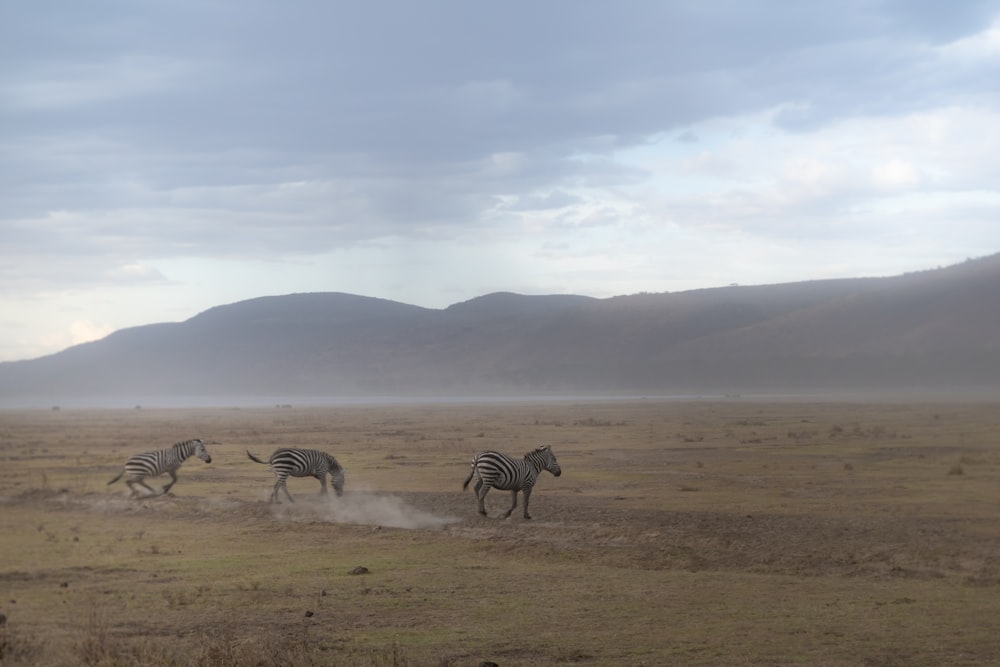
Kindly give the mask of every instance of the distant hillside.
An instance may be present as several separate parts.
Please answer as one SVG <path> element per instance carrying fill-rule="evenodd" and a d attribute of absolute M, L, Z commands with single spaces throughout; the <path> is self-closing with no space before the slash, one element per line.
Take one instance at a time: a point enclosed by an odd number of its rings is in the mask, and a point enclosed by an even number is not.
<path fill-rule="evenodd" d="M 894 277 L 732 287 L 598 299 L 573 295 L 526 296 L 508 293 L 490 294 L 439 310 L 341 293 L 298 294 L 260 298 L 212 308 L 184 322 L 159 324 L 120 330 L 103 339 L 34 360 L 0 363 L 0 400 L 33 397 L 54 402 L 76 396 L 293 396 L 442 395 L 643 392 L 695 394 L 700 393 L 881 390 L 1000 390 L 1000 254 L 949 267 Z"/>

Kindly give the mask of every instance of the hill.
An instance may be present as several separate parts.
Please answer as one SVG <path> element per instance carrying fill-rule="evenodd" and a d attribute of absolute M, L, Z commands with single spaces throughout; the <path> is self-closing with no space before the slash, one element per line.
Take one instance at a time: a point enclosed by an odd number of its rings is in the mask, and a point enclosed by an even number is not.
<path fill-rule="evenodd" d="M 997 390 L 1000 383 L 1000 253 L 944 268 L 891 277 L 742 286 L 599 299 L 575 295 L 530 296 L 497 292 L 439 310 L 337 292 L 264 297 L 212 308 L 186 321 L 130 328 L 40 359 L 0 363 L 0 402 L 33 398 L 54 402 L 80 396 L 153 397 L 442 395 L 576 393 L 715 393 L 883 390 L 905 391 Z"/>

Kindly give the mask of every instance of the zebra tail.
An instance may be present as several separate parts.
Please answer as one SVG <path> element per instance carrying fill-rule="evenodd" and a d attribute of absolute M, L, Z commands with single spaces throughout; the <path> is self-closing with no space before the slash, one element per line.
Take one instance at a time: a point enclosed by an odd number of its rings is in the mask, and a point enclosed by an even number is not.
<path fill-rule="evenodd" d="M 250 459 L 258 463 L 267 465 L 269 463 L 266 461 L 264 461 L 260 459 L 255 456 L 248 450 L 247 449 L 247 454 Z"/>
<path fill-rule="evenodd" d="M 478 470 L 477 463 L 479 463 L 479 454 L 476 454 L 472 459 L 472 465 L 469 466 L 469 476 L 465 478 L 465 481 L 462 485 L 462 490 L 465 491 L 469 486 L 469 482 L 471 482 L 473 477 L 475 477 Z"/>
<path fill-rule="evenodd" d="M 119 473 L 116 477 L 109 481 L 107 484 L 110 485 L 118 481 L 124 474 L 124 469 L 123 471 Z"/>

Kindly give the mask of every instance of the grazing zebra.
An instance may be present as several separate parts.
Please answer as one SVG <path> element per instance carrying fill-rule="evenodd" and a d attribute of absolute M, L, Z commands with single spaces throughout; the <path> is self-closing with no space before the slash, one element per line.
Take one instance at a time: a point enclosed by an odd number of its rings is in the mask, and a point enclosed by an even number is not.
<path fill-rule="evenodd" d="M 134 455 L 127 460 L 121 473 L 107 483 L 110 485 L 121 479 L 123 475 L 127 475 L 125 480 L 131 490 L 130 496 L 134 497 L 137 493 L 136 483 L 155 495 L 155 491 L 145 483 L 144 478 L 157 476 L 165 473 L 170 475 L 171 481 L 162 489 L 161 494 L 167 493 L 177 480 L 177 470 L 185 460 L 194 455 L 210 464 L 212 460 L 202 440 L 198 439 L 192 439 L 185 441 L 179 442 L 168 448 L 150 452 Z"/>
<path fill-rule="evenodd" d="M 558 478 L 561 474 L 561 469 L 554 455 L 549 447 L 543 445 L 526 454 L 519 460 L 495 451 L 487 451 L 477 454 L 473 459 L 469 475 L 463 484 L 464 491 L 475 475 L 478 479 L 474 489 L 477 497 L 479 513 L 486 516 L 484 498 L 491 487 L 501 490 L 512 490 L 512 505 L 502 518 L 508 518 L 517 506 L 517 491 L 523 491 L 524 510 L 523 514 L 525 519 L 531 519 L 528 510 L 529 501 L 532 489 L 541 471 L 547 470 Z"/>
<path fill-rule="evenodd" d="M 332 484 L 337 496 L 342 496 L 344 483 L 344 470 L 333 456 L 317 450 L 294 448 L 279 448 L 272 453 L 268 461 L 264 461 L 247 451 L 248 457 L 255 462 L 269 465 L 277 477 L 271 496 L 271 502 L 280 504 L 279 489 L 283 490 L 289 501 L 294 502 L 287 489 L 286 481 L 289 476 L 298 477 L 316 477 L 321 483 L 321 494 L 327 494 L 326 474 L 330 475 Z"/>

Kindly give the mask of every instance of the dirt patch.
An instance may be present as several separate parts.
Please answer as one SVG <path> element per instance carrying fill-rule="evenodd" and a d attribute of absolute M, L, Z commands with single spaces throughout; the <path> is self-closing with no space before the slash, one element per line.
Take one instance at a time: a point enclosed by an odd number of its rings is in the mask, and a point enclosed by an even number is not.
<path fill-rule="evenodd" d="M 403 492 L 394 494 L 354 491 L 339 497 L 301 496 L 299 502 L 275 504 L 226 498 L 184 498 L 169 495 L 138 499 L 102 494 L 35 490 L 2 501 L 9 505 L 35 505 L 51 510 L 83 510 L 104 515 L 165 516 L 223 522 L 239 521 L 343 524 L 414 530 L 445 530 L 452 536 L 523 547 L 536 546 L 557 549 L 560 553 L 606 565 L 653 570 L 727 570 L 809 576 L 825 575 L 922 578 L 957 577 L 984 587 L 997 581 L 1000 570 L 1000 538 L 987 520 L 932 516 L 877 516 L 835 517 L 791 514 L 645 510 L 616 507 L 615 502 L 560 496 L 536 497 L 533 504 L 534 521 L 523 520 L 517 512 L 507 520 L 496 518 L 501 512 L 494 500 L 492 517 L 479 517 L 472 493 Z M 501 507 L 506 507 L 508 494 L 502 494 Z"/>

